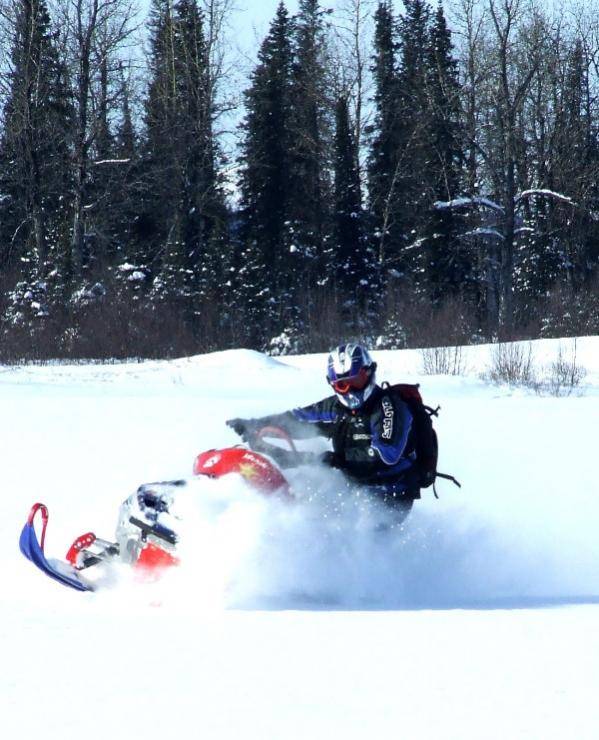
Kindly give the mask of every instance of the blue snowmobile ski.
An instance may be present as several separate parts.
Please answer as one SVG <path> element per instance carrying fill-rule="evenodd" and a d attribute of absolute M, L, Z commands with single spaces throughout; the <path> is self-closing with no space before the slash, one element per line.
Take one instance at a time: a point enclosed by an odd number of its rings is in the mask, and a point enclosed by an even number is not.
<path fill-rule="evenodd" d="M 40 570 L 49 577 L 67 586 L 80 591 L 94 591 L 93 586 L 80 580 L 75 569 L 66 562 L 48 560 L 45 555 L 44 548 L 45 534 L 49 516 L 47 507 L 43 504 L 37 503 L 32 507 L 27 521 L 22 530 L 19 541 L 19 546 L 22 554 Z M 41 538 L 39 541 L 33 524 L 38 511 L 42 515 L 42 529 Z"/>

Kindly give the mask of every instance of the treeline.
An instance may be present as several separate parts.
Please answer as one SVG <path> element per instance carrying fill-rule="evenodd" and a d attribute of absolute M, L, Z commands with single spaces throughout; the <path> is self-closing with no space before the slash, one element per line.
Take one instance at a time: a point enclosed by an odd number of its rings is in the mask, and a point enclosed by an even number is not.
<path fill-rule="evenodd" d="M 239 346 L 276 351 L 325 349 L 339 337 L 359 336 L 386 346 L 438 344 L 506 337 L 591 333 L 599 331 L 597 288 L 599 256 L 599 116 L 596 59 L 599 46 L 596 15 L 575 9 L 549 10 L 531 0 L 456 0 L 449 12 L 421 0 L 404 0 L 401 12 L 389 1 L 339 0 L 333 12 L 315 0 L 301 0 L 294 16 L 280 3 L 245 89 L 236 156 L 226 155 L 221 123 L 236 96 L 227 73 L 227 0 L 153 0 L 149 18 L 141 30 L 129 0 L 1 0 L 3 114 L 0 132 L 0 358 L 163 356 Z M 139 53 L 141 36 L 147 37 L 147 54 Z"/>

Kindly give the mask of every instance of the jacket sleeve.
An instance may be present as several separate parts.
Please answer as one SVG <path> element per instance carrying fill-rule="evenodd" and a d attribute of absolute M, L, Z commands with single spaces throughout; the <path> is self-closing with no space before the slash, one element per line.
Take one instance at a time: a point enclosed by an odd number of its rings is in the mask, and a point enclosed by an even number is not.
<path fill-rule="evenodd" d="M 372 446 L 379 458 L 385 466 L 396 467 L 405 457 L 408 450 L 411 432 L 414 421 L 410 408 L 400 398 L 385 394 L 381 399 L 380 405 L 373 415 L 371 420 Z"/>
<path fill-rule="evenodd" d="M 319 436 L 332 437 L 335 423 L 340 415 L 336 409 L 336 397 L 330 397 L 305 407 L 298 408 L 278 414 L 250 420 L 256 428 L 267 426 L 277 426 L 283 429 L 293 438 L 297 439 L 310 438 Z"/>

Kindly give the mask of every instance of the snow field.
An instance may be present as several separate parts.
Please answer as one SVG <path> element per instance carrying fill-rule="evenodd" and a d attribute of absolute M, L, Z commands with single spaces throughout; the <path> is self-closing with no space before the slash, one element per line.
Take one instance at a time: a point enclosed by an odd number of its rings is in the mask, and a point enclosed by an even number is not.
<path fill-rule="evenodd" d="M 252 496 L 236 478 L 193 483 L 180 511 L 186 531 L 185 565 L 159 585 L 140 587 L 124 572 L 117 587 L 92 595 L 71 592 L 44 578 L 18 555 L 17 537 L 32 502 L 40 499 L 50 507 L 47 552 L 61 557 L 75 535 L 90 529 L 111 538 L 119 504 L 140 482 L 188 476 L 196 452 L 237 442 L 223 420 L 278 411 L 326 396 L 323 356 L 271 359 L 242 350 L 167 363 L 4 369 L 0 372 L 4 495 L 0 545 L 6 576 L 0 600 L 0 644 L 4 669 L 0 675 L 1 725 L 19 737 L 163 737 L 362 738 L 597 738 L 599 727 L 595 706 L 599 653 L 599 503 L 593 465 L 599 403 L 599 337 L 578 340 L 578 358 L 588 371 L 583 397 L 550 398 L 482 383 L 477 377 L 488 358 L 488 348 L 469 348 L 467 377 L 421 377 L 418 352 L 376 352 L 381 379 L 420 381 L 426 402 L 443 406 L 437 427 L 441 446 L 440 469 L 458 476 L 462 491 L 440 481 L 438 502 L 426 491 L 403 531 L 374 532 L 372 526 L 388 520 L 388 512 L 337 496 L 337 472 L 309 472 L 322 491 L 308 496 L 298 470 L 291 477 L 301 502 L 294 507 Z M 557 342 L 533 345 L 541 362 L 552 362 Z"/>

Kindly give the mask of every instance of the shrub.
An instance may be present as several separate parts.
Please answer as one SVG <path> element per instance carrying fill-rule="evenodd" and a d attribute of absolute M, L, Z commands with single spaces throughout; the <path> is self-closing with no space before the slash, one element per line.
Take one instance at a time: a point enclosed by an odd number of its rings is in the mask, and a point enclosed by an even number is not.
<path fill-rule="evenodd" d="M 457 346 L 455 347 L 439 347 L 422 349 L 420 352 L 422 361 L 422 370 L 425 375 L 462 375 L 465 371 L 465 365 L 462 352 L 462 347 Z"/>
<path fill-rule="evenodd" d="M 532 347 L 530 343 L 526 346 L 519 343 L 500 343 L 493 346 L 491 352 L 491 364 L 484 376 L 495 383 L 507 383 L 511 385 L 520 385 L 535 387 L 537 382 L 532 355 Z"/>
<path fill-rule="evenodd" d="M 549 373 L 541 385 L 541 390 L 545 390 L 552 395 L 557 396 L 570 395 L 575 389 L 579 387 L 586 374 L 586 370 L 577 363 L 577 344 L 576 339 L 574 339 L 570 356 L 566 356 L 561 345 L 559 346 L 557 358 L 549 367 Z"/>

